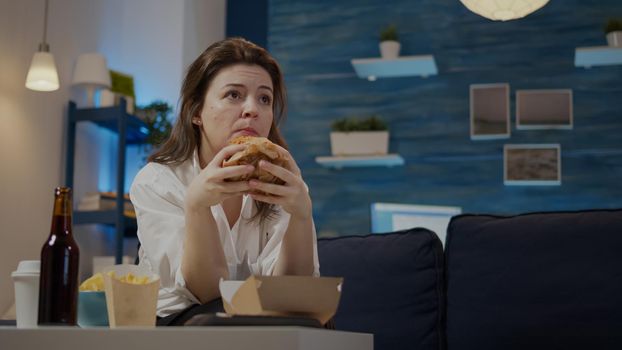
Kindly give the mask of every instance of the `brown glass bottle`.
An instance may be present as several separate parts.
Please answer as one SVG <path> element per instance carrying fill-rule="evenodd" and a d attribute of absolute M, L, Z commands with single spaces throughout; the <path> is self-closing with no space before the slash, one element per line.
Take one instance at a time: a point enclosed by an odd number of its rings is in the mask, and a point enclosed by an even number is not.
<path fill-rule="evenodd" d="M 79 256 L 79 248 L 72 234 L 72 193 L 70 188 L 66 187 L 55 188 L 55 195 L 53 215 L 50 234 L 42 248 L 41 252 L 40 283 L 38 313 L 38 325 L 76 325 L 77 314 Z"/>

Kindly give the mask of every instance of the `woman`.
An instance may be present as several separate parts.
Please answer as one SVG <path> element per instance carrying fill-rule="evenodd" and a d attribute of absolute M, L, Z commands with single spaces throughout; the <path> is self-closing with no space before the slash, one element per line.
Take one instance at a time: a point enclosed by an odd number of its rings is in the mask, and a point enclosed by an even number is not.
<path fill-rule="evenodd" d="M 233 38 L 214 43 L 189 66 L 181 91 L 179 117 L 168 140 L 149 158 L 149 162 L 137 175 L 129 192 L 137 214 L 140 264 L 160 275 L 161 281 L 157 311 L 160 324 L 181 324 L 195 313 L 220 310 L 218 282 L 222 279 L 244 280 L 250 275 L 319 275 L 315 228 L 312 219 L 312 203 L 298 166 L 288 151 L 278 128 L 286 108 L 286 94 L 280 67 L 267 51 L 243 39 Z M 278 145 L 279 152 L 288 160 L 285 168 L 263 161 L 259 166 L 284 181 L 284 185 L 268 184 L 256 180 L 233 182 L 224 180 L 252 172 L 253 165 L 222 167 L 223 160 L 244 149 L 244 145 L 227 145 L 230 139 L 244 135 L 266 137 Z"/>

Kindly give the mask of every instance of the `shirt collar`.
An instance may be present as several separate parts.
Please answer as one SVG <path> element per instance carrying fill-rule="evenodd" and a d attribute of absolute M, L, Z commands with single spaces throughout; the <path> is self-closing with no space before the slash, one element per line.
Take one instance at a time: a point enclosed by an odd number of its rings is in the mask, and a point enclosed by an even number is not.
<path fill-rule="evenodd" d="M 198 148 L 197 147 L 193 153 L 192 160 L 192 170 L 194 174 L 194 176 L 198 175 L 202 169 L 201 170 L 199 156 L 198 152 Z"/>

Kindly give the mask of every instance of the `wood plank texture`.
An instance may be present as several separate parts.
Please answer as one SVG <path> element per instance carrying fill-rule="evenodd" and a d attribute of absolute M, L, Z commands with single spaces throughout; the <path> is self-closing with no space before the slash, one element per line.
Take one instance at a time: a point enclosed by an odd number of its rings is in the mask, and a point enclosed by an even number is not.
<path fill-rule="evenodd" d="M 574 0 L 552 1 L 542 9 L 518 21 L 493 22 L 471 13 L 458 0 L 397 0 L 389 3 L 379 0 L 270 0 L 269 5 L 268 48 L 281 63 L 288 88 L 289 114 L 284 134 L 310 188 L 314 206 L 314 218 L 320 236 L 363 234 L 370 232 L 370 204 L 375 201 L 463 207 L 463 212 L 516 213 L 531 211 L 622 207 L 622 83 L 622 66 L 608 66 L 586 69 L 574 67 L 575 47 L 607 45 L 602 28 L 607 17 L 622 13 L 622 0 L 586 1 Z M 391 127 L 390 152 L 401 154 L 406 164 L 400 167 L 325 169 L 315 162 L 315 157 L 330 154 L 329 135 L 331 121 L 345 116 L 381 114 Z M 379 79 L 373 83 L 356 77 L 350 59 L 379 56 L 378 39 L 380 29 L 391 23 L 396 23 L 402 46 L 402 55 L 433 54 L 440 74 L 426 78 L 414 77 Z M 503 186 L 503 145 L 507 143 L 560 143 L 562 151 L 562 186 Z M 574 128 L 570 130 L 515 130 L 515 91 L 519 89 L 572 89 L 574 102 Z M 508 82 L 510 86 L 511 134 L 510 139 L 473 141 L 469 140 L 469 84 Z"/>

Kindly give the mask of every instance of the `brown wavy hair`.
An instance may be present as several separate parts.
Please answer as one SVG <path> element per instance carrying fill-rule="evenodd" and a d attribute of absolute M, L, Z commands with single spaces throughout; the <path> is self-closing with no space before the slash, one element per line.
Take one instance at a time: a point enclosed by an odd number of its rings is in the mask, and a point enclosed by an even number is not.
<path fill-rule="evenodd" d="M 201 114 L 205 96 L 212 80 L 223 68 L 237 64 L 257 65 L 266 70 L 271 78 L 274 92 L 273 103 L 273 118 L 268 137 L 271 141 L 287 149 L 286 143 L 278 127 L 284 122 L 286 113 L 286 91 L 282 74 L 279 64 L 264 48 L 242 38 L 228 38 L 210 45 L 188 68 L 182 85 L 179 102 L 180 109 L 178 117 L 167 140 L 153 153 L 148 157 L 148 161 L 169 165 L 177 165 L 189 159 L 193 156 L 195 149 L 200 148 L 201 135 L 199 126 L 192 123 L 192 118 Z M 273 216 L 276 212 L 275 206 L 264 202 L 255 202 L 258 211 L 250 220 L 259 219 L 262 224 L 266 218 Z"/>

